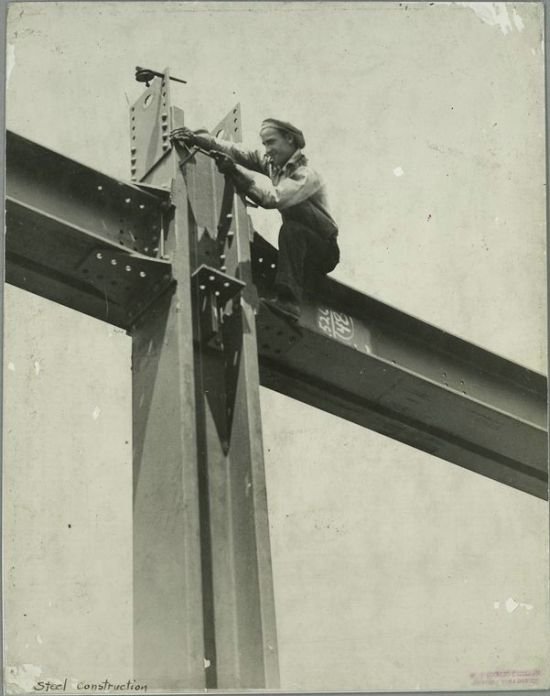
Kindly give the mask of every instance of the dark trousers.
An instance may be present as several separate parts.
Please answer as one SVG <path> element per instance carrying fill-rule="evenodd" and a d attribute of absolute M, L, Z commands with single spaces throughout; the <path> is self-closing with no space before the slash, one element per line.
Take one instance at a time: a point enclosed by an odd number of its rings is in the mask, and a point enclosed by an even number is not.
<path fill-rule="evenodd" d="M 340 260 L 340 254 L 335 234 L 325 239 L 317 232 L 305 225 L 294 220 L 285 220 L 279 232 L 279 256 L 275 284 L 278 294 L 284 298 L 298 302 L 302 300 L 304 287 L 309 288 L 314 288 L 320 278 L 334 269 Z"/>

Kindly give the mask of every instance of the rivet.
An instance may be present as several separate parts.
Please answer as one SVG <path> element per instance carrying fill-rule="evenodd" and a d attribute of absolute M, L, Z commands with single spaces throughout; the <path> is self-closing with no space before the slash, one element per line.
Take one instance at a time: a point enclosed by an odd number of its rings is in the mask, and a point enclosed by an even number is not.
<path fill-rule="evenodd" d="M 230 288 L 230 284 L 229 282 L 225 282 L 224 285 L 224 287 L 228 288 L 229 286 Z"/>
<path fill-rule="evenodd" d="M 103 186 L 99 185 L 98 184 L 97 189 L 98 191 L 102 191 L 103 190 Z"/>
<path fill-rule="evenodd" d="M 204 285 L 199 285 L 199 289 L 201 290 L 205 290 L 206 288 L 206 286 Z"/>
<path fill-rule="evenodd" d="M 111 265 L 116 266 L 117 264 L 117 263 L 116 259 L 111 259 Z"/>
<path fill-rule="evenodd" d="M 263 263 L 263 259 L 261 256 L 258 260 L 259 263 Z"/>
<path fill-rule="evenodd" d="M 163 150 L 167 150 L 171 147 L 170 146 L 167 142 L 163 143 Z"/>
<path fill-rule="evenodd" d="M 143 278 L 146 277 L 146 273 L 144 271 L 140 271 L 139 275 Z"/>
<path fill-rule="evenodd" d="M 130 198 L 126 198 L 125 201 L 126 205 L 127 204 L 131 203 L 131 199 Z"/>
<path fill-rule="evenodd" d="M 126 265 L 125 269 L 128 273 L 129 272 L 131 271 L 131 267 L 130 265 Z"/>
<path fill-rule="evenodd" d="M 214 275 L 210 275 L 209 278 L 209 279 L 212 283 L 215 279 L 215 276 Z"/>
<path fill-rule="evenodd" d="M 139 208 L 142 209 L 146 208 L 145 207 L 145 205 L 143 204 L 139 204 Z"/>
<path fill-rule="evenodd" d="M 269 266 L 273 269 L 274 269 L 276 268 L 276 264 L 273 263 Z"/>
<path fill-rule="evenodd" d="M 233 238 L 234 236 L 234 231 L 230 230 L 227 233 L 227 237 L 229 238 Z"/>
<path fill-rule="evenodd" d="M 225 254 L 220 254 L 220 258 L 222 261 L 225 260 L 226 256 Z"/>
<path fill-rule="evenodd" d="M 102 255 L 99 251 L 96 255 L 96 258 L 100 260 L 104 257 Z"/>
<path fill-rule="evenodd" d="M 228 213 L 227 215 L 226 213 L 226 217 L 227 219 L 231 219 L 233 218 L 233 214 L 232 213 Z"/>
<path fill-rule="evenodd" d="M 226 266 L 224 265 L 225 266 L 221 266 L 220 270 L 223 272 L 226 271 Z"/>
<path fill-rule="evenodd" d="M 218 297 L 220 296 L 220 291 L 215 291 L 215 296 Z"/>
<path fill-rule="evenodd" d="M 131 153 L 132 155 L 136 154 L 137 150 L 137 148 L 135 147 L 131 147 Z"/>
<path fill-rule="evenodd" d="M 162 123 L 162 128 L 163 130 L 167 130 L 168 128 L 168 124 L 166 123 Z"/>

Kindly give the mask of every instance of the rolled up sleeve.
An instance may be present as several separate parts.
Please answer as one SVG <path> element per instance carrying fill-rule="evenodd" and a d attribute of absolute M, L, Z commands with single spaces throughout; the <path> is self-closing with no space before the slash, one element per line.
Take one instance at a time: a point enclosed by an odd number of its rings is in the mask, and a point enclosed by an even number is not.
<path fill-rule="evenodd" d="M 248 195 L 262 207 L 283 210 L 307 200 L 321 188 L 322 182 L 316 172 L 308 167 L 300 167 L 290 176 L 283 179 L 276 186 L 268 179 L 254 180 L 248 191 Z"/>

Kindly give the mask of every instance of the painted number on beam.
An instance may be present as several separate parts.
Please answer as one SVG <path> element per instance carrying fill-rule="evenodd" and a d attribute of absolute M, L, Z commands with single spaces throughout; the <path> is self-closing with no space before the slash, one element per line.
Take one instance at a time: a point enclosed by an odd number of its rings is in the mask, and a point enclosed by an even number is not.
<path fill-rule="evenodd" d="M 346 314 L 326 308 L 319 308 L 317 319 L 318 327 L 330 337 L 346 342 L 352 342 L 354 335 L 354 328 L 353 319 Z"/>

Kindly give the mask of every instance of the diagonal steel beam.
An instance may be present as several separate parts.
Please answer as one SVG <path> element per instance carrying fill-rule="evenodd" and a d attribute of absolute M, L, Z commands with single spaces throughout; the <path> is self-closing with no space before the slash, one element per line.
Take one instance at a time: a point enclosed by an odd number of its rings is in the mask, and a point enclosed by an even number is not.
<path fill-rule="evenodd" d="M 262 383 L 271 388 L 500 482 L 545 499 L 548 495 L 547 381 L 545 377 L 493 354 L 330 279 L 325 279 L 304 304 L 298 333 L 263 307 L 258 316 L 259 347 Z M 277 259 L 277 251 L 257 235 L 254 246 L 254 278 L 260 288 L 270 286 Z"/>

